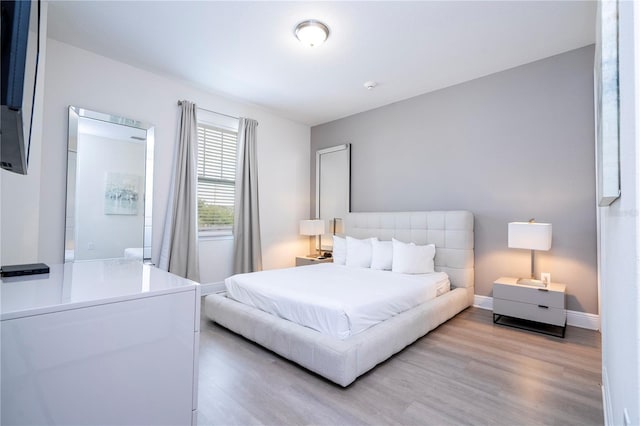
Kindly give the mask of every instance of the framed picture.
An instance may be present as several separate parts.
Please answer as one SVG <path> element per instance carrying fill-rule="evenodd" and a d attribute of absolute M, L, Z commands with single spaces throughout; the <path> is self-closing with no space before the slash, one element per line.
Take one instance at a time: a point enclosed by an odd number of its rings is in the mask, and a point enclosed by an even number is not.
<path fill-rule="evenodd" d="M 139 186 L 141 176 L 130 174 L 107 172 L 105 180 L 104 207 L 104 214 L 109 215 L 138 215 Z"/>
<path fill-rule="evenodd" d="M 598 206 L 610 206 L 621 195 L 620 180 L 619 123 L 619 81 L 618 58 L 618 1 L 602 1 L 598 3 L 598 11 L 596 37 L 596 49 L 594 69 L 596 137 Z"/>

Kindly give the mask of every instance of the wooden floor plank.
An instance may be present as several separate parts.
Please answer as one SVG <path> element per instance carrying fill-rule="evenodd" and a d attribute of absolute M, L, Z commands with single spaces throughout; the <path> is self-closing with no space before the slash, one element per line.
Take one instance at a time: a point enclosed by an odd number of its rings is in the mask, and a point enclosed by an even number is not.
<path fill-rule="evenodd" d="M 470 308 L 364 375 L 347 388 L 340 387 L 205 319 L 201 328 L 198 425 L 205 425 L 474 425 L 594 425 L 603 424 L 601 392 L 601 356 L 600 333 L 568 326 L 565 340 L 492 324 L 491 311 Z"/>

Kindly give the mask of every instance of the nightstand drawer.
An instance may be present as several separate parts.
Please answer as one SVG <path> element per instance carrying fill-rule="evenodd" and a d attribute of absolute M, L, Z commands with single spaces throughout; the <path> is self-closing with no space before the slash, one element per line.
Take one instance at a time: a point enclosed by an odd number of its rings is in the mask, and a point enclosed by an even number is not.
<path fill-rule="evenodd" d="M 504 315 L 533 321 L 560 326 L 565 326 L 566 320 L 566 310 L 562 308 L 557 308 L 542 304 L 536 304 L 526 303 L 510 300 L 506 300 L 495 297 L 495 286 L 494 288 L 493 310 L 494 314 Z"/>
<path fill-rule="evenodd" d="M 565 296 L 564 292 L 556 291 L 552 289 L 548 289 L 525 286 L 503 284 L 496 282 L 493 287 L 493 295 L 494 299 L 502 299 L 536 305 L 543 305 L 552 308 L 565 309 Z"/>

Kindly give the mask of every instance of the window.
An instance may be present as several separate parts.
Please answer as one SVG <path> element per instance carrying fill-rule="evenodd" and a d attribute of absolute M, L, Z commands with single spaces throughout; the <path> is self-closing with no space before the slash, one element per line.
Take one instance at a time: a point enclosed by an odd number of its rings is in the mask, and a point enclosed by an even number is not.
<path fill-rule="evenodd" d="M 199 123 L 198 128 L 198 210 L 199 230 L 201 236 L 227 236 L 232 234 L 234 206 L 237 132 Z"/>

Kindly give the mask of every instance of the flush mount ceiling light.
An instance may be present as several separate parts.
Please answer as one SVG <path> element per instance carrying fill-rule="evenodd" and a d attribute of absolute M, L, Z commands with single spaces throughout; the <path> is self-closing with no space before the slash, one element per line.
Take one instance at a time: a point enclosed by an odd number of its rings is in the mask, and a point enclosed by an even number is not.
<path fill-rule="evenodd" d="M 294 32 L 299 41 L 311 47 L 316 47 L 323 43 L 329 37 L 329 28 L 324 24 L 316 20 L 307 20 L 299 23 L 296 27 Z"/>

